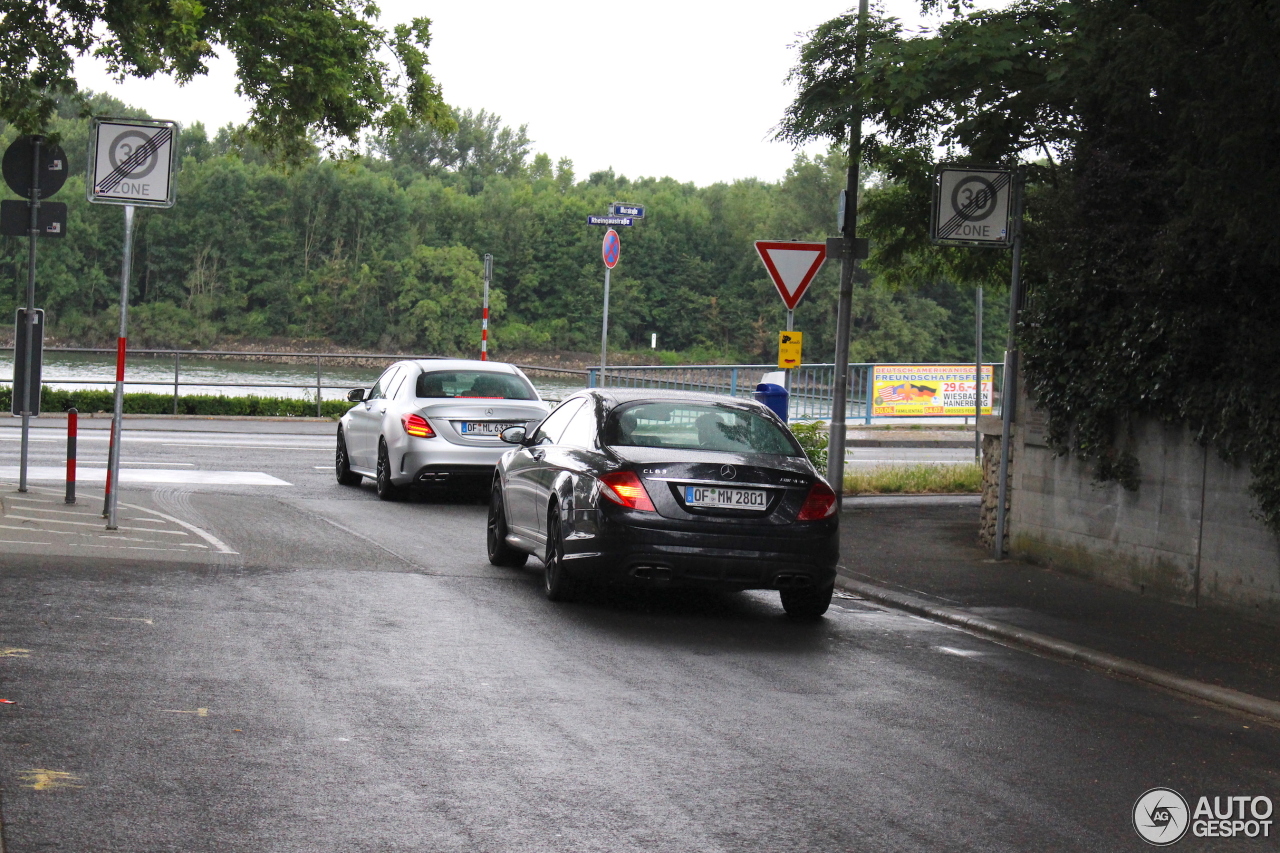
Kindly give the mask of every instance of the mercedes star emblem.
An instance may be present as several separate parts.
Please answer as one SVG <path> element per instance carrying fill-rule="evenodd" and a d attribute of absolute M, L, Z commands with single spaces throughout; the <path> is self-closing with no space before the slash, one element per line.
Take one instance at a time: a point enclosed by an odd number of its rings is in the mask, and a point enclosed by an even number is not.
<path fill-rule="evenodd" d="M 736 476 L 736 469 L 730 465 L 723 465 L 720 469 L 720 474 L 723 479 L 734 479 Z"/>

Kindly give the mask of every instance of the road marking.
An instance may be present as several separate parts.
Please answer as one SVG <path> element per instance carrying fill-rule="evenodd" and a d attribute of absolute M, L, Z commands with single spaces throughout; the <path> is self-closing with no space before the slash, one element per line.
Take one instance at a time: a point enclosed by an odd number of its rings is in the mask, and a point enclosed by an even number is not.
<path fill-rule="evenodd" d="M 66 510 L 47 509 L 39 506 L 21 507 L 24 512 L 36 512 L 50 514 L 61 514 L 81 516 L 91 514 L 93 512 Z M 161 524 L 161 520 L 141 518 L 128 519 L 133 522 Z M 16 501 L 22 501 L 30 503 L 38 503 L 38 501 L 28 498 L 24 498 L 10 497 L 9 500 Z M 52 521 L 57 524 L 57 519 Z"/>
<path fill-rule="evenodd" d="M 24 658 L 29 657 L 30 653 L 29 649 L 13 647 L 0 647 L 0 657 L 5 657 Z"/>
<path fill-rule="evenodd" d="M 333 470 L 334 466 L 330 465 L 326 465 L 322 466 L 312 466 L 316 470 Z"/>
<path fill-rule="evenodd" d="M 164 709 L 161 711 L 167 713 L 190 714 L 201 717 L 208 717 L 208 708 L 198 708 L 193 711 L 189 710 L 184 710 Z"/>
<path fill-rule="evenodd" d="M 222 553 L 235 555 L 239 553 L 231 548 L 211 533 L 182 520 L 158 511 L 128 504 L 122 504 L 127 507 L 150 513 L 184 527 L 202 538 Z"/>
<path fill-rule="evenodd" d="M 19 520 L 34 521 L 38 522 L 42 521 L 48 524 L 72 525 L 102 528 L 103 522 L 83 522 L 55 519 L 43 519 L 11 514 L 6 514 L 4 517 Z M 164 535 L 187 536 L 185 532 L 123 526 L 117 528 L 122 531 L 145 532 Z M 27 528 L 8 528 L 12 529 L 29 529 Z"/>
<path fill-rule="evenodd" d="M 191 553 L 180 548 L 164 547 L 136 546 L 110 544 L 112 545 L 101 545 L 85 543 L 65 543 L 75 547 L 92 548 L 109 548 L 123 550 L 140 550 L 170 552 L 183 553 Z"/>
<path fill-rule="evenodd" d="M 54 543 L 46 542 L 41 542 L 25 540 L 6 540 L 0 539 L 0 544 L 38 545 L 50 546 Z"/>
<path fill-rule="evenodd" d="M 112 617 L 108 616 L 102 618 L 115 621 L 122 621 L 141 622 L 150 625 L 154 625 L 153 620 L 149 618 L 133 617 Z"/>
<path fill-rule="evenodd" d="M 301 447 L 295 444 L 283 445 L 254 445 L 238 443 L 205 443 L 183 442 L 181 443 L 166 443 L 161 445 L 167 447 L 219 447 L 253 449 L 282 449 L 306 451 L 310 452 L 316 449 L 315 447 Z M 322 446 L 327 447 L 327 442 Z"/>
<path fill-rule="evenodd" d="M 935 649 L 944 653 L 967 658 L 974 657 L 980 657 L 987 653 L 982 651 L 961 649 L 945 646 L 935 646 Z"/>
<path fill-rule="evenodd" d="M 84 786 L 75 783 L 79 781 L 79 777 L 68 772 L 45 769 L 33 769 L 20 772 L 20 775 L 28 782 L 26 786 L 36 790 L 54 790 L 64 788 L 79 788 Z"/>
<path fill-rule="evenodd" d="M 262 472 L 240 471 L 186 471 L 139 469 L 121 469 L 119 482 L 123 484 L 232 485 L 291 486 L 288 482 Z M 36 481 L 65 481 L 65 467 L 41 467 L 28 468 L 28 479 Z M 106 469 L 89 468 L 80 470 L 79 482 L 105 482 Z M 0 479 L 15 479 L 19 477 L 18 467 L 0 467 Z"/>

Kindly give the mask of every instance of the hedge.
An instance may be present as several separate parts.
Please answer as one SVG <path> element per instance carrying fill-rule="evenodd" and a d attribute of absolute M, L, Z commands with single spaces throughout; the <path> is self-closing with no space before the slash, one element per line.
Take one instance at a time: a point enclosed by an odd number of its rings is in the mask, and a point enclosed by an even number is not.
<path fill-rule="evenodd" d="M 182 395 L 178 397 L 177 415 L 265 417 L 316 416 L 316 407 L 314 400 L 240 396 Z M 44 386 L 40 405 L 44 412 L 66 411 L 74 407 L 82 414 L 114 411 L 114 392 L 109 390 L 61 390 Z M 146 393 L 125 393 L 123 409 L 126 414 L 173 415 L 175 398 L 170 394 Z M 344 399 L 321 402 L 322 416 L 336 418 L 346 413 L 353 405 Z M 0 409 L 11 410 L 12 387 L 2 386 L 0 390 Z"/>

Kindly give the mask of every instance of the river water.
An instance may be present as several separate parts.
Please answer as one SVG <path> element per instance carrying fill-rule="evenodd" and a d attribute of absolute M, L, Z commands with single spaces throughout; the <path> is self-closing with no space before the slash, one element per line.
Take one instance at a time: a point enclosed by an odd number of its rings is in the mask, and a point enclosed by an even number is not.
<path fill-rule="evenodd" d="M 274 397 L 315 400 L 318 371 L 314 358 L 308 363 L 291 363 L 205 358 L 182 355 L 177 364 L 178 393 L 182 395 L 214 395 Z M 42 376 L 43 384 L 56 389 L 114 389 L 115 354 L 45 352 Z M 342 399 L 349 389 L 371 386 L 385 367 L 397 359 L 369 359 L 364 366 L 343 365 L 322 358 L 319 383 L 323 400 Z M 126 362 L 126 391 L 174 394 L 175 364 L 173 355 L 154 356 L 130 354 Z M 544 399 L 556 400 L 586 386 L 586 375 L 530 371 L 526 373 Z M 13 376 L 12 350 L 0 353 L 0 383 L 8 384 Z"/>

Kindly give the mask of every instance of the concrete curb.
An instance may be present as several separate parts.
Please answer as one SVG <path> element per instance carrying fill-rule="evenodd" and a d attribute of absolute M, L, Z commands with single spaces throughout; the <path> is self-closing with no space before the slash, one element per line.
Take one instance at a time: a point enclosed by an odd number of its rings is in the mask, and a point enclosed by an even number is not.
<path fill-rule="evenodd" d="M 1275 721 L 1280 722 L 1280 702 L 1182 677 L 1166 671 L 1008 624 L 978 616 L 964 609 L 932 604 L 919 598 L 840 575 L 836 580 L 840 587 L 876 602 L 936 621 L 968 629 L 982 634 L 1023 645 L 1052 655 L 1087 664 L 1103 670 L 1160 686 L 1173 691 Z"/>
<path fill-rule="evenodd" d="M 845 495 L 842 499 L 841 511 L 857 508 L 892 506 L 928 506 L 949 505 L 980 506 L 982 497 L 977 494 L 927 494 L 909 495 Z"/>

